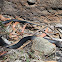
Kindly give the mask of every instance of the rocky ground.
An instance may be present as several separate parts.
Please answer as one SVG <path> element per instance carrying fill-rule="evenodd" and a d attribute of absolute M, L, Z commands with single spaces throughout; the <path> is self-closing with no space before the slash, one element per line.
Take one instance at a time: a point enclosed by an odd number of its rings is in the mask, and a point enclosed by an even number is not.
<path fill-rule="evenodd" d="M 39 0 L 34 0 L 34 3 L 29 0 L 28 1 L 26 0 L 15 0 L 17 1 L 11 0 L 4 0 L 6 1 L 0 0 L 1 1 L 0 8 L 0 15 L 1 13 L 4 17 L 12 19 L 15 18 L 21 20 L 25 20 L 35 24 L 37 25 L 32 25 L 34 24 L 30 25 L 29 23 L 24 31 L 23 35 L 19 35 L 19 36 L 15 38 L 11 35 L 9 37 L 9 35 L 11 32 L 14 34 L 14 32 L 12 32 L 13 30 L 13 28 L 12 28 L 14 23 L 11 23 L 11 26 L 10 24 L 4 27 L 4 28 L 3 30 L 1 24 L 0 27 L 0 34 L 9 33 L 9 34 L 4 35 L 4 37 L 8 39 L 11 43 L 14 43 L 15 41 L 17 42 L 22 38 L 29 35 L 33 35 L 36 31 L 37 33 L 35 34 L 39 36 L 41 36 L 39 35 L 43 33 L 43 31 L 39 32 L 37 32 L 39 30 L 45 30 L 48 26 L 48 31 L 50 32 L 46 35 L 50 34 L 48 35 L 50 35 L 49 37 L 47 36 L 45 37 L 48 38 L 50 38 L 51 35 L 53 38 L 57 38 L 61 39 L 62 37 L 62 31 L 58 28 L 56 27 L 61 24 L 62 24 L 62 11 L 61 4 L 61 0 L 59 1 L 60 0 L 55 1 L 57 0 L 53 0 L 53 2 L 48 0 L 47 1 L 43 0 L 45 1 Z M 43 53 L 35 52 L 35 49 L 34 51 L 32 50 L 33 42 L 28 43 L 24 48 L 23 46 L 21 50 L 21 48 L 16 50 L 11 49 L 11 50 L 9 49 L 1 48 L 1 50 L 6 51 L 8 51 L 7 54 L 6 54 L 0 58 L 0 62 L 36 62 L 49 61 L 53 61 L 51 60 L 55 61 L 62 62 L 62 49 L 57 47 L 56 48 L 55 52 L 52 54 L 51 55 L 51 51 L 48 55 L 43 55 Z M 19 28 L 22 27 L 26 24 L 22 24 L 18 23 L 16 27 L 16 29 L 19 29 L 15 31 L 18 31 L 20 33 L 22 30 Z M 39 49 L 37 50 L 41 49 L 42 46 L 36 48 Z M 38 45 L 42 44 L 42 42 L 39 44 Z M 34 46 L 36 46 L 35 44 L 34 42 Z M 36 39 L 38 40 L 36 37 L 35 42 L 36 40 Z M 16 35 L 18 34 L 17 32 Z M 1 19 L 0 21 L 2 21 Z M 44 39 L 43 40 L 44 42 Z M 55 49 L 55 46 L 54 47 Z"/>

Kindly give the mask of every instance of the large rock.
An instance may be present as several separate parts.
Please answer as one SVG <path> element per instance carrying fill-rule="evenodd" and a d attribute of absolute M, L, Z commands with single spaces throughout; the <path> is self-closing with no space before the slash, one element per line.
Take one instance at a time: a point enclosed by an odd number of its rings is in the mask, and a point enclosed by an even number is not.
<path fill-rule="evenodd" d="M 33 41 L 32 49 L 35 51 L 41 52 L 43 56 L 44 55 L 49 55 L 55 52 L 55 50 L 56 46 L 51 43 L 47 40 L 41 37 L 36 37 Z"/>

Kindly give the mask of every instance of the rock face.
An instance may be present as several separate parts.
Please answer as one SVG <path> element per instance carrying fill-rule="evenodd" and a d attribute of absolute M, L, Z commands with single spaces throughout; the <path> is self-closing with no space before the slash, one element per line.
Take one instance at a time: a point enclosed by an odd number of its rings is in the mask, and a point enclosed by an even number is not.
<path fill-rule="evenodd" d="M 33 41 L 32 49 L 35 51 L 39 51 L 40 52 L 44 55 L 49 55 L 55 52 L 55 47 L 56 49 L 55 45 L 54 45 L 47 40 L 43 38 L 39 37 L 36 37 Z"/>

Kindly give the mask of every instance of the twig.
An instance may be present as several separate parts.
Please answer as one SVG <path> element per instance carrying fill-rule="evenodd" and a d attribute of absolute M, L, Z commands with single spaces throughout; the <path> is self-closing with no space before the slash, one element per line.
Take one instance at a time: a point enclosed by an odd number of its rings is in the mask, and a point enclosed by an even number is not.
<path fill-rule="evenodd" d="M 49 35 L 49 34 L 44 31 L 41 32 L 43 32 L 47 35 L 52 39 L 53 37 Z"/>
<path fill-rule="evenodd" d="M 32 21 L 26 20 L 23 19 L 18 17 L 19 16 L 14 17 L 19 20 L 27 21 L 28 22 L 34 25 L 41 26 L 43 25 L 39 25 L 41 24 L 35 22 L 34 24 Z"/>
<path fill-rule="evenodd" d="M 28 42 L 24 44 L 22 44 L 24 45 L 17 49 L 19 49 L 21 48 L 22 49 L 27 45 L 33 41 L 30 41 Z"/>
<path fill-rule="evenodd" d="M 22 33 L 24 33 L 24 31 L 28 23 L 27 24 L 26 23 L 22 29 Z"/>
<path fill-rule="evenodd" d="M 62 42 L 62 39 L 54 38 L 51 39 Z"/>
<path fill-rule="evenodd" d="M 53 40 L 62 42 L 62 39 L 54 38 L 44 31 L 42 31 L 46 34 Z"/>

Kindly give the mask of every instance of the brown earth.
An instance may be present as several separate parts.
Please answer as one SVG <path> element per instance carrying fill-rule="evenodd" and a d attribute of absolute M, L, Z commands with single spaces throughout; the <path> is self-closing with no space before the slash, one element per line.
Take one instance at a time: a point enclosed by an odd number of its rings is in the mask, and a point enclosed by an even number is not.
<path fill-rule="evenodd" d="M 35 21 L 36 22 L 40 21 L 41 22 L 46 22 L 50 23 L 50 21 L 53 22 L 57 22 L 55 21 L 59 22 L 60 22 L 60 21 L 62 17 L 62 9 L 61 11 L 62 7 L 62 0 L 51 0 L 53 1 L 49 0 L 45 1 L 47 0 L 38 0 L 34 3 L 36 4 L 31 4 L 26 1 L 28 0 L 4 0 L 6 1 L 0 0 L 0 5 L 1 9 L 0 7 L 0 13 L 3 14 L 14 16 L 18 16 L 26 20 Z M 47 21 L 45 21 L 46 18 Z"/>
<path fill-rule="evenodd" d="M 3 0 L 0 0 L 0 14 L 2 14 L 2 15 L 10 15 L 10 16 L 13 16 L 13 17 L 18 16 L 24 19 L 24 20 L 28 20 L 33 22 L 33 21 L 38 23 L 45 22 L 45 23 L 59 23 L 60 21 L 62 21 L 62 0 L 38 0 L 35 2 L 35 4 L 31 4 L 27 2 L 27 0 L 4 0 L 4 1 Z M 15 59 L 11 57 L 12 59 Z M 19 55 L 21 55 L 22 53 L 20 54 Z M 57 53 L 59 52 L 57 51 Z M 62 55 L 62 53 L 60 55 Z M 62 56 L 60 58 L 61 59 Z M 18 56 L 18 53 L 17 53 Z M 50 58 L 47 58 L 50 59 Z M 60 51 L 60 50 L 59 50 Z M 16 52 L 16 51 L 15 51 Z M 61 51 L 62 52 L 62 51 Z M 11 53 L 12 54 L 12 53 Z M 59 54 L 58 54 L 59 55 Z M 18 57 L 17 58 L 18 58 Z M 59 60 L 59 59 L 58 60 Z M 12 61 L 11 61 L 12 62 Z M 13 62 L 14 62 L 14 61 Z"/>

